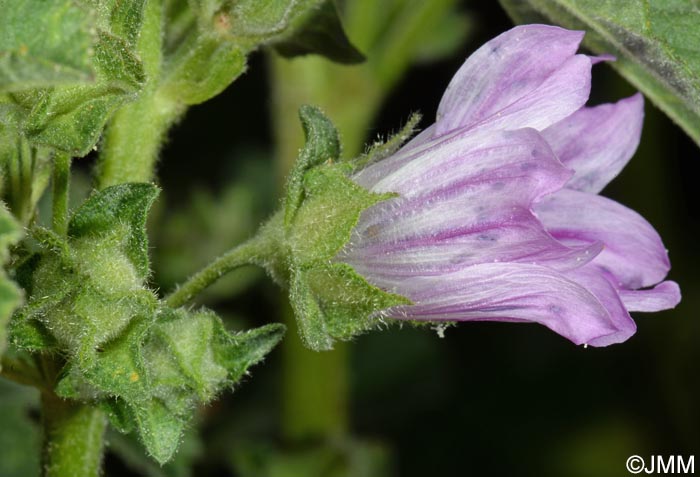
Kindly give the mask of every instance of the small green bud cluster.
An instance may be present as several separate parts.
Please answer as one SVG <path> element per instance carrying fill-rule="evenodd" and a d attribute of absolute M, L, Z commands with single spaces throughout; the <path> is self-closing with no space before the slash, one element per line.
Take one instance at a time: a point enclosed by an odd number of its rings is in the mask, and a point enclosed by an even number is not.
<path fill-rule="evenodd" d="M 261 360 L 281 338 L 285 328 L 281 325 L 270 325 L 244 333 L 230 334 L 215 314 L 206 310 L 194 311 L 166 306 L 146 284 L 149 271 L 145 225 L 147 212 L 159 191 L 152 184 L 125 184 L 108 188 L 90 197 L 72 217 L 66 238 L 44 229 L 34 229 L 37 251 L 28 255 L 17 275 L 29 294 L 27 304 L 16 313 L 11 325 L 12 342 L 20 349 L 63 356 L 64 363 L 54 390 L 62 398 L 96 403 L 106 409 L 115 427 L 124 431 L 137 430 L 149 453 L 161 463 L 170 459 L 196 406 L 210 401 L 221 391 L 239 380 L 250 366 Z"/>

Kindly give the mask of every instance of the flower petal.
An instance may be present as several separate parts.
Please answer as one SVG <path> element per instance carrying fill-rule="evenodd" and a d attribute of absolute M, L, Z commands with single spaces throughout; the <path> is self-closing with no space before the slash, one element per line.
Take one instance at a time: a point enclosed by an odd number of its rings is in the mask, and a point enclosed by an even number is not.
<path fill-rule="evenodd" d="M 608 278 L 607 274 L 601 270 L 593 262 L 578 269 L 572 270 L 565 273 L 567 277 L 578 283 L 594 295 L 607 311 L 610 319 L 609 326 L 615 330 L 610 333 L 601 335 L 588 340 L 584 343 L 592 346 L 599 347 L 624 342 L 636 332 L 636 325 L 621 300 L 618 291 Z"/>
<path fill-rule="evenodd" d="M 679 285 L 672 281 L 664 281 L 651 289 L 639 290 L 620 290 L 619 293 L 621 299 L 625 306 L 629 311 L 652 312 L 674 308 L 681 300 L 681 295 Z"/>
<path fill-rule="evenodd" d="M 590 108 L 585 107 L 542 132 L 561 161 L 576 172 L 567 187 L 594 193 L 599 192 L 622 170 L 634 153 L 639 143 L 644 115 L 644 100 L 640 93 L 613 104 L 605 104 Z"/>
<path fill-rule="evenodd" d="M 453 228 L 442 234 L 429 234 L 389 241 L 355 232 L 350 244 L 335 259 L 349 264 L 362 275 L 389 278 L 393 278 L 450 273 L 481 263 L 506 262 L 518 262 L 542 265 L 558 270 L 565 270 L 579 267 L 591 260 L 602 250 L 602 244 L 598 243 L 582 247 L 566 247 L 546 232 L 540 222 L 527 210 L 521 209 L 516 213 L 510 211 L 509 217 L 471 227 Z M 362 228 L 367 233 L 369 229 Z"/>
<path fill-rule="evenodd" d="M 365 211 L 354 230 L 350 243 L 337 258 L 356 267 L 361 272 L 405 274 L 409 272 L 432 273 L 450 271 L 486 261 L 525 260 L 529 263 L 549 262 L 553 268 L 568 268 L 579 266 L 599 252 L 598 245 L 571 248 L 563 245 L 549 235 L 529 210 L 533 201 L 562 187 L 571 175 L 555 157 L 540 134 L 530 128 L 516 131 L 466 132 L 438 142 L 432 147 L 392 172 L 383 169 L 383 178 L 372 172 L 355 176 L 358 182 L 376 192 L 399 192 L 401 197 L 383 202 Z"/>
<path fill-rule="evenodd" d="M 596 195 L 568 189 L 563 189 L 543 199 L 535 205 L 535 212 L 547 229 L 554 237 L 571 246 L 597 242 L 604 242 L 605 249 L 596 257 L 593 263 L 611 272 L 617 280 L 616 287 L 634 289 L 651 286 L 664 279 L 670 268 L 670 264 L 666 251 L 658 234 L 646 220 L 634 211 L 612 200 Z"/>
<path fill-rule="evenodd" d="M 396 192 L 407 198 L 420 198 L 421 202 L 431 199 L 436 194 L 449 195 L 460 188 L 494 183 L 521 182 L 528 184 L 521 189 L 534 199 L 560 189 L 571 178 L 571 173 L 556 157 L 548 144 L 537 131 L 529 128 L 513 131 L 466 131 L 436 140 L 408 151 L 407 155 L 397 154 L 398 158 L 389 165 L 382 165 L 383 160 L 368 167 L 352 178 L 359 184 L 375 192 Z M 508 197 L 503 192 L 499 196 Z"/>
<path fill-rule="evenodd" d="M 596 297 L 584 287 L 560 273 L 545 267 L 525 264 L 505 263 L 492 263 L 473 266 L 456 273 L 433 277 L 416 277 L 396 283 L 393 290 L 410 298 L 416 305 L 393 308 L 383 312 L 383 316 L 400 319 L 435 321 L 495 321 L 540 323 L 577 344 L 592 343 L 606 336 L 614 335 L 620 331 L 607 310 Z"/>
<path fill-rule="evenodd" d="M 512 129 L 524 127 L 544 128 L 571 114 L 584 104 L 589 95 L 591 60 L 581 55 L 574 56 L 584 33 L 543 25 L 525 25 L 511 29 L 485 44 L 469 57 L 449 84 L 438 109 L 436 134 L 440 135 L 455 129 L 483 123 L 490 120 L 495 121 L 499 127 Z"/>

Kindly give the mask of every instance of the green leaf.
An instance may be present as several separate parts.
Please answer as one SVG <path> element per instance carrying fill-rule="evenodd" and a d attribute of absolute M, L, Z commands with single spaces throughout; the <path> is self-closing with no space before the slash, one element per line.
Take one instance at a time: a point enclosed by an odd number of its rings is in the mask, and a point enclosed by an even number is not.
<path fill-rule="evenodd" d="M 24 116 L 23 132 L 32 144 L 52 147 L 79 157 L 90 151 L 99 138 L 107 118 L 123 100 L 123 93 L 110 88 L 97 86 L 78 86 L 36 91 L 31 94 L 32 103 Z"/>
<path fill-rule="evenodd" d="M 90 49 L 96 39 L 91 26 L 95 18 L 89 10 L 79 7 L 75 1 L 10 0 L 0 0 L 0 82 L 0 91 L 13 91 L 61 84 L 80 83 L 93 81 L 95 76 Z"/>
<path fill-rule="evenodd" d="M 289 298 L 297 323 L 300 336 L 306 347 L 315 350 L 327 350 L 332 349 L 333 339 L 329 332 L 324 315 L 306 279 L 304 272 L 298 269 L 293 269 L 292 272 L 289 290 Z"/>
<path fill-rule="evenodd" d="M 7 337 L 6 330 L 7 323 L 13 311 L 21 302 L 22 294 L 16 285 L 6 277 L 3 267 L 8 258 L 8 248 L 19 240 L 22 235 L 20 228 L 4 205 L 0 201 L 0 357 L 5 350 Z"/>
<path fill-rule="evenodd" d="M 311 106 L 304 105 L 299 109 L 299 114 L 306 139 L 306 143 L 292 169 L 289 175 L 286 188 L 285 211 L 285 225 L 289 226 L 304 198 L 304 187 L 303 183 L 306 172 L 313 167 L 327 161 L 336 161 L 340 155 L 341 147 L 338 133 L 333 124 L 319 109 Z"/>
<path fill-rule="evenodd" d="M 610 0 L 501 0 L 502 5 L 517 22 L 552 22 L 567 28 L 587 31 L 583 44 L 597 53 L 611 53 L 619 59 L 611 65 L 638 88 L 675 121 L 700 145 L 700 27 L 700 11 L 695 0 L 636 0 L 625 2 Z"/>
<path fill-rule="evenodd" d="M 291 57 L 315 53 L 322 55 L 335 62 L 352 64 L 363 62 L 366 57 L 351 43 L 346 34 L 341 23 L 336 5 L 334 0 L 326 0 L 318 9 L 310 10 L 300 21 L 300 26 L 294 31 L 292 35 L 276 43 L 274 48 L 285 57 Z"/>
<path fill-rule="evenodd" d="M 144 17 L 144 10 L 147 0 L 131 0 L 127 2 L 122 0 L 84 0 L 96 6 L 99 13 L 97 26 L 102 30 L 111 32 L 111 34 L 123 39 L 129 48 L 134 48 L 137 43 Z"/>
<path fill-rule="evenodd" d="M 391 307 L 402 305 L 410 305 L 411 301 L 404 297 L 396 294 L 388 293 L 370 284 L 349 265 L 341 263 L 312 267 L 305 272 L 305 277 L 313 294 L 323 314 L 330 335 L 338 339 L 347 340 L 361 333 L 374 328 L 380 323 L 378 312 Z"/>
<path fill-rule="evenodd" d="M 306 13 L 320 5 L 324 0 L 241 0 L 234 2 L 226 11 L 225 25 L 230 26 L 230 32 L 243 45 L 256 46 L 286 33 L 295 28 L 298 21 L 303 18 Z"/>
<path fill-rule="evenodd" d="M 108 32 L 101 31 L 98 36 L 98 40 L 95 45 L 95 64 L 101 75 L 112 88 L 116 88 L 126 92 L 138 91 L 146 80 L 145 72 L 135 50 L 131 49 L 127 41 Z"/>
<path fill-rule="evenodd" d="M 165 463 L 171 459 L 178 447 L 186 425 L 186 420 L 171 411 L 163 401 L 156 398 L 138 406 L 134 411 L 135 417 L 142 442 L 150 455 L 161 465 Z"/>
<path fill-rule="evenodd" d="M 124 245 L 124 252 L 136 269 L 141 279 L 145 279 L 149 275 L 148 240 L 146 232 L 146 223 L 148 211 L 159 193 L 159 189 L 154 184 L 140 183 L 115 185 L 96 193 L 87 200 L 76 212 L 70 220 L 68 234 L 72 238 L 92 237 L 109 234 L 114 230 L 123 226 L 126 227 L 126 237 Z"/>
<path fill-rule="evenodd" d="M 148 184 L 124 184 L 109 188 L 92 196 L 80 207 L 71 220 L 67 240 L 46 229 L 34 228 L 31 233 L 42 251 L 35 257 L 30 257 L 18 273 L 30 294 L 28 304 L 17 313 L 12 325 L 13 342 L 20 348 L 33 349 L 56 348 L 85 367 L 96 360 L 100 347 L 119 336 L 137 319 L 152 316 L 157 308 L 157 298 L 143 284 L 149 272 L 145 226 L 146 215 L 158 191 L 155 186 Z"/>
<path fill-rule="evenodd" d="M 224 388 L 232 385 L 244 375 L 249 367 L 259 362 L 281 339 L 284 332 L 284 325 L 270 325 L 243 333 L 231 334 L 226 332 L 221 321 L 213 314 L 209 312 L 191 314 L 181 310 L 174 310 L 169 318 L 160 322 L 151 336 L 144 344 L 143 352 L 153 384 L 154 395 L 149 406 L 134 406 L 140 435 L 149 453 L 160 463 L 170 460 L 196 404 L 209 402 Z"/>
<path fill-rule="evenodd" d="M 219 94 L 232 82 L 246 70 L 246 54 L 236 43 L 208 32 L 200 32 L 197 36 L 188 40 L 191 43 L 181 48 L 182 52 L 176 59 L 172 60 L 160 90 L 161 94 L 188 105 L 193 105 L 201 103 Z"/>
<path fill-rule="evenodd" d="M 144 86 L 146 79 L 144 69 L 136 48 L 143 20 L 144 0 L 125 2 L 114 0 L 47 1 L 33 0 L 21 0 L 19 11 L 14 5 L 0 8 L 11 12 L 9 17 L 0 18 L 0 92 L 3 91 L 3 63 L 12 62 L 7 68 L 21 76 L 9 78 L 4 89 L 15 93 L 0 102 L 9 103 L 15 110 L 11 120 L 32 145 L 52 147 L 79 157 L 87 154 L 95 145 L 107 120 L 116 109 L 127 101 L 134 99 Z M 64 67 L 65 57 L 80 62 L 82 75 L 73 74 L 78 66 Z M 32 52 L 44 57 L 37 63 Z M 38 24 L 27 22 L 27 18 L 37 19 Z M 37 64 L 43 65 L 44 70 L 38 70 Z M 7 22 L 7 29 L 3 28 L 3 21 Z"/>
<path fill-rule="evenodd" d="M 221 341 L 219 351 L 222 364 L 229 370 L 229 379 L 234 383 L 243 378 L 250 367 L 261 362 L 282 339 L 287 328 L 281 324 L 271 324 L 246 331 L 231 334 L 224 332 L 223 324 L 217 321 L 219 327 L 218 337 Z"/>

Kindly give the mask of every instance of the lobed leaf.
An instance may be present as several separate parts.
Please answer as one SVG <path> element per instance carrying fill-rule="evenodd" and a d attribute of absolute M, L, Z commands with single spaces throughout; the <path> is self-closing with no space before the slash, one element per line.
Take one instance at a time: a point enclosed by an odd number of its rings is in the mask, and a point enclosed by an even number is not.
<path fill-rule="evenodd" d="M 122 226 L 126 227 L 125 235 L 124 252 L 136 269 L 141 279 L 145 279 L 149 272 L 148 249 L 148 242 L 146 230 L 146 223 L 148 211 L 160 192 L 156 185 L 144 183 L 130 183 L 109 187 L 91 196 L 75 213 L 70 220 L 68 232 L 69 236 L 74 238 L 93 237 L 108 234 L 115 229 Z"/>

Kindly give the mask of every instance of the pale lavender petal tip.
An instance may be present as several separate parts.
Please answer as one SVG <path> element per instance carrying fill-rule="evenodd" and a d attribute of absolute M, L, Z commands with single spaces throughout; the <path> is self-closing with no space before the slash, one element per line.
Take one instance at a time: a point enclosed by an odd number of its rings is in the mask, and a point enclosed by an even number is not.
<path fill-rule="evenodd" d="M 550 88 L 538 95 L 532 95 L 546 82 L 554 83 L 565 88 L 560 93 L 559 110 L 550 113 L 551 117 L 532 115 L 543 127 L 567 116 L 582 106 L 587 98 L 591 82 L 586 79 L 585 69 L 590 74 L 591 61 L 587 58 L 580 58 L 572 64 L 572 60 L 583 37 L 583 33 L 545 25 L 525 25 L 511 29 L 485 44 L 469 57 L 451 81 L 438 107 L 437 133 L 442 134 L 458 128 L 471 126 L 491 120 L 508 121 L 503 118 L 509 114 L 507 110 L 523 100 L 527 100 L 531 103 L 544 102 L 556 98 L 545 94 Z M 514 118 L 508 124 L 515 126 L 518 118 Z M 536 127 L 526 122 L 519 127 Z M 516 106 L 516 113 L 522 110 Z M 519 118 L 525 119 L 521 113 Z"/>
<path fill-rule="evenodd" d="M 678 305 L 681 299 L 681 294 L 679 285 L 672 281 L 664 281 L 653 288 L 640 290 L 621 290 L 620 295 L 621 299 L 625 306 L 629 311 L 648 312 L 655 312 L 673 308 Z"/>
<path fill-rule="evenodd" d="M 624 167 L 637 149 L 640 139 L 644 114 L 644 101 L 642 95 L 638 93 L 630 97 L 613 104 L 605 104 L 594 107 L 585 107 L 543 131 L 544 136 L 562 162 L 576 172 L 567 187 L 594 193 L 600 192 Z"/>

